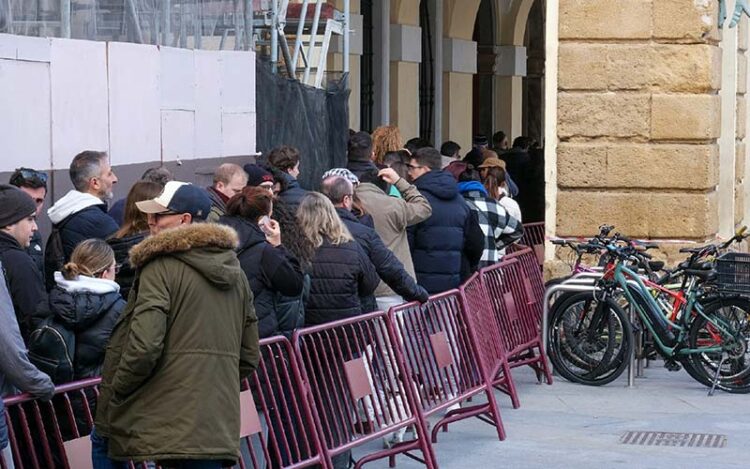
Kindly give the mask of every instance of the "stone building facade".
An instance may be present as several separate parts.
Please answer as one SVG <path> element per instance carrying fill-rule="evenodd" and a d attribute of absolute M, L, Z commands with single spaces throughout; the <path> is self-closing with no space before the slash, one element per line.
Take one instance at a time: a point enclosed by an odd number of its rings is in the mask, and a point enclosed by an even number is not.
<path fill-rule="evenodd" d="M 420 112 L 420 83 L 425 57 L 413 48 L 420 35 L 413 29 L 425 27 L 424 12 L 427 7 L 432 29 L 442 31 L 442 56 L 437 91 L 442 98 L 434 141 L 454 140 L 467 149 L 473 132 L 486 129 L 503 130 L 512 137 L 533 132 L 530 114 L 540 121 L 537 138 L 545 143 L 546 227 L 548 236 L 574 237 L 591 235 L 602 222 L 613 223 L 621 233 L 661 241 L 672 255 L 683 241 L 700 241 L 731 235 L 736 225 L 750 219 L 746 178 L 747 158 L 748 16 L 741 13 L 739 23 L 730 27 L 735 0 L 470 0 L 466 1 L 392 0 L 383 2 L 390 14 L 388 106 L 372 122 L 398 124 L 406 138 L 417 135 L 424 126 Z M 361 128 L 361 77 L 353 68 L 351 126 Z M 477 95 L 491 102 L 491 122 L 477 125 Z M 491 93 L 471 85 L 484 72 L 489 49 Z M 539 80 L 538 97 L 532 96 L 532 72 Z M 488 24 L 492 34 L 488 41 L 477 34 Z M 722 2 L 729 18 L 719 18 Z M 546 256 L 552 262 L 556 253 L 549 247 Z M 533 44 L 543 44 L 542 50 L 535 50 Z"/>

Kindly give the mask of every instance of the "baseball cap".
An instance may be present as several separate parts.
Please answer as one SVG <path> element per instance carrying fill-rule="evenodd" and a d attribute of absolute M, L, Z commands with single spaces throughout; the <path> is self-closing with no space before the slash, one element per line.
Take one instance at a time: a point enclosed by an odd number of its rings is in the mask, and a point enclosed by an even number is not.
<path fill-rule="evenodd" d="M 506 167 L 506 163 L 502 160 L 498 158 L 486 158 L 483 163 L 478 166 L 478 168 L 501 167 L 499 168 L 505 169 Z"/>
<path fill-rule="evenodd" d="M 273 175 L 265 169 L 255 164 L 247 164 L 242 167 L 248 175 L 248 179 L 247 186 L 259 186 L 264 183 L 270 182 L 273 183 L 274 181 Z"/>
<path fill-rule="evenodd" d="M 135 203 L 141 212 L 153 214 L 168 213 L 190 213 L 194 219 L 205 220 L 210 212 L 211 206 L 211 201 L 205 190 L 188 183 L 176 181 L 168 181 L 161 194 L 155 198 Z"/>

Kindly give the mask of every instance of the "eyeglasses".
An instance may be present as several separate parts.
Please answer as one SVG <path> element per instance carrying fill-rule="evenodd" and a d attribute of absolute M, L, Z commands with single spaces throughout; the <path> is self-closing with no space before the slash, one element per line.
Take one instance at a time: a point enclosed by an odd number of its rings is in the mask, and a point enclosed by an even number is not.
<path fill-rule="evenodd" d="M 39 182 L 46 187 L 48 178 L 47 173 L 27 168 L 20 168 L 15 171 L 12 177 L 10 183 L 17 186 L 22 184 L 26 182 Z"/>

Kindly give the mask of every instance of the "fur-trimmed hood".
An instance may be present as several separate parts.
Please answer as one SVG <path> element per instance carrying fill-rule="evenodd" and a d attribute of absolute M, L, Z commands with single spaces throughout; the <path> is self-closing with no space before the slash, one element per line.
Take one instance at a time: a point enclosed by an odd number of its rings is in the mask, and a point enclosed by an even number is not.
<path fill-rule="evenodd" d="M 149 237 L 131 249 L 130 254 L 130 263 L 135 269 L 140 269 L 157 258 L 167 256 L 176 258 L 188 264 L 217 286 L 221 288 L 228 288 L 237 280 L 236 276 L 242 274 L 235 252 L 239 243 L 237 232 L 230 227 L 212 223 L 196 223 L 166 230 L 156 235 Z"/>

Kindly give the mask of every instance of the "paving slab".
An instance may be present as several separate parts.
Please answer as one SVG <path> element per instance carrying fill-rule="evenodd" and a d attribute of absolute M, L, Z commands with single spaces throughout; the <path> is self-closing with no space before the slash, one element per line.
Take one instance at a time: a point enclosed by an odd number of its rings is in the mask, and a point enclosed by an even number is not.
<path fill-rule="evenodd" d="M 633 388 L 628 388 L 625 374 L 615 382 L 601 387 L 592 387 L 571 383 L 558 376 L 552 386 L 537 384 L 535 376 L 529 368 L 513 370 L 521 401 L 521 408 L 512 410 L 508 396 L 496 393 L 508 437 L 504 442 L 498 441 L 493 428 L 477 419 L 471 419 L 452 424 L 449 432 L 440 434 L 435 450 L 441 468 L 607 468 L 620 467 L 637 468 L 704 469 L 742 467 L 750 469 L 750 395 L 729 394 L 719 391 L 712 397 L 707 396 L 708 389 L 690 378 L 684 371 L 670 372 L 663 368 L 660 362 L 653 362 Z M 621 436 L 628 431 L 682 432 L 726 435 L 726 445 L 722 448 L 652 446 L 627 445 L 620 443 Z M 398 457 L 397 468 L 407 469 L 424 467 L 404 457 Z M 378 441 L 354 451 L 360 454 L 382 447 Z M 387 468 L 387 460 L 365 466 L 372 468 Z"/>

